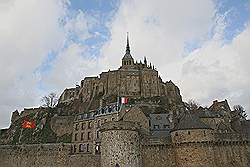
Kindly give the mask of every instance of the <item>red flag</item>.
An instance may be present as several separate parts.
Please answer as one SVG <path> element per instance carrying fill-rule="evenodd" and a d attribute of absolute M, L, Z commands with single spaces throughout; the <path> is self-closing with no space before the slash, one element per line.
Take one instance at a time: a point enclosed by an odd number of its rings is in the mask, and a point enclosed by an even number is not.
<path fill-rule="evenodd" d="M 127 104 L 128 102 L 128 98 L 124 97 L 122 97 L 121 102 L 123 104 Z"/>
<path fill-rule="evenodd" d="M 36 127 L 35 122 L 36 121 L 30 121 L 24 120 L 22 124 L 22 128 L 27 129 L 34 129 Z"/>

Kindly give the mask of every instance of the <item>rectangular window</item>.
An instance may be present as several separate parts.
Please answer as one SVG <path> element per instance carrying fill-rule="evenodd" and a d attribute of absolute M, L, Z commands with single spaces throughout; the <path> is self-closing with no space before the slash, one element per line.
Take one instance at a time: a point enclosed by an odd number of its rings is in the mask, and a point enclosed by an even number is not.
<path fill-rule="evenodd" d="M 85 126 L 85 123 L 82 123 L 81 125 L 81 129 L 84 130 Z"/>
<path fill-rule="evenodd" d="M 91 122 L 88 122 L 88 129 L 92 128 L 91 127 Z"/>
<path fill-rule="evenodd" d="M 81 141 L 84 140 L 84 133 L 81 133 Z"/>
<path fill-rule="evenodd" d="M 87 152 L 89 152 L 89 144 L 86 145 L 87 149 Z"/>
<path fill-rule="evenodd" d="M 98 120 L 97 124 L 97 128 L 99 128 L 101 124 L 100 125 L 100 120 Z"/>
<path fill-rule="evenodd" d="M 154 129 L 160 129 L 159 126 L 160 125 L 154 125 Z"/>
<path fill-rule="evenodd" d="M 73 147 L 73 152 L 75 153 L 77 149 L 75 144 Z"/>
<path fill-rule="evenodd" d="M 171 127 L 168 125 L 163 125 L 164 129 L 169 129 Z"/>
<path fill-rule="evenodd" d="M 96 134 L 97 139 L 99 139 L 99 131 L 97 131 Z"/>
<path fill-rule="evenodd" d="M 81 144 L 79 146 L 79 152 L 84 152 L 84 146 L 85 145 Z"/>
<path fill-rule="evenodd" d="M 79 127 L 79 126 L 78 122 L 76 125 L 75 123 L 75 130 L 78 131 Z"/>
<path fill-rule="evenodd" d="M 77 135 L 79 134 L 75 133 L 75 141 L 77 141 Z"/>

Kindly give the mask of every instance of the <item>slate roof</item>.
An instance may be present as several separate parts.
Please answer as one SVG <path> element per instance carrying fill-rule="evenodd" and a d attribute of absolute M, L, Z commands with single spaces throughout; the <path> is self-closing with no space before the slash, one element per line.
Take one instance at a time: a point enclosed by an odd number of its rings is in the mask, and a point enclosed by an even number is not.
<path fill-rule="evenodd" d="M 242 121 L 241 125 L 242 127 L 242 133 L 250 135 L 250 120 L 244 120 L 246 121 Z"/>
<path fill-rule="evenodd" d="M 200 120 L 199 117 L 198 117 L 190 112 L 191 111 L 186 111 L 186 113 L 185 111 L 179 120 L 177 124 L 173 129 L 172 131 L 180 130 L 197 129 L 213 129 L 207 125 Z"/>
<path fill-rule="evenodd" d="M 122 59 L 133 59 L 130 53 L 126 53 L 123 57 Z"/>
<path fill-rule="evenodd" d="M 144 113 L 146 117 L 149 117 L 151 113 L 152 114 L 167 114 L 170 112 L 165 109 L 161 107 L 153 107 L 143 106 L 139 106 L 139 107 L 143 113 Z"/>

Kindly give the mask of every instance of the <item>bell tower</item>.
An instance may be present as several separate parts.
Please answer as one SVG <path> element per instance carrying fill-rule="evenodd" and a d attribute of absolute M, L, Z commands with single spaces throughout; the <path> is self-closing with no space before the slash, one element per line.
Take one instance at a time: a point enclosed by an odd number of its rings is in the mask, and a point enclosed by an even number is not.
<path fill-rule="evenodd" d="M 134 65 L 134 60 L 130 53 L 129 39 L 128 34 L 127 32 L 127 39 L 126 52 L 122 59 L 122 67 L 130 67 Z"/>

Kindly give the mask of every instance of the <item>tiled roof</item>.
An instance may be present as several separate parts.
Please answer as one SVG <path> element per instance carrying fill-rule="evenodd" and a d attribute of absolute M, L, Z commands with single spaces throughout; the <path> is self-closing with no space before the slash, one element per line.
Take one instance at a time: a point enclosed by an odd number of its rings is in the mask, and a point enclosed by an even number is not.
<path fill-rule="evenodd" d="M 193 114 L 189 111 L 185 111 L 187 112 L 184 112 L 177 124 L 172 131 L 179 130 L 197 129 L 213 129 L 207 125 L 200 120 L 199 117 L 194 114 Z"/>

